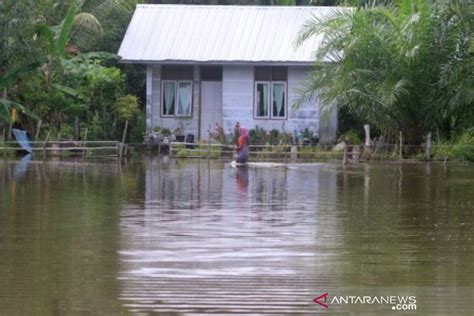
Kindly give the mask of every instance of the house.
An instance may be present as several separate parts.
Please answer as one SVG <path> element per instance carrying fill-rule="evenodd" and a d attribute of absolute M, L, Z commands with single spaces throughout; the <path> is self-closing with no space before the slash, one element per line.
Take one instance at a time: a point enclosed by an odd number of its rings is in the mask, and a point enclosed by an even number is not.
<path fill-rule="evenodd" d="M 138 5 L 125 35 L 118 54 L 125 63 L 137 63 L 146 64 L 146 121 L 148 132 L 160 126 L 179 131 L 185 134 L 192 134 L 199 139 L 206 139 L 217 124 L 222 125 L 228 134 L 238 122 L 249 128 L 261 127 L 268 131 L 274 129 L 291 133 L 309 129 L 324 142 L 334 140 L 337 128 L 337 111 L 333 110 L 329 115 L 321 115 L 319 100 L 312 100 L 297 108 L 293 107 L 302 81 L 306 78 L 314 60 L 314 52 L 322 36 L 315 36 L 296 48 L 295 39 L 303 24 L 314 15 L 330 14 L 333 8 L 327 7 L 238 6 L 196 5 Z"/>

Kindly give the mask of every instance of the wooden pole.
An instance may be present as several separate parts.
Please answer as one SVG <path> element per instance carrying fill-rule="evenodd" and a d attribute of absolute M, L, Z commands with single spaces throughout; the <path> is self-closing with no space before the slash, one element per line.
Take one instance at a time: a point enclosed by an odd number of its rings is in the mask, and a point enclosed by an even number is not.
<path fill-rule="evenodd" d="M 125 125 L 124 132 L 123 130 L 122 140 L 119 151 L 119 160 L 121 161 L 122 159 L 124 147 L 125 140 L 128 127 L 128 120 L 126 120 Z"/>
<path fill-rule="evenodd" d="M 431 160 L 432 148 L 432 134 L 430 131 L 427 136 L 427 140 L 425 150 L 425 158 L 427 161 Z"/>
<path fill-rule="evenodd" d="M 2 142 L 3 144 L 2 143 L 3 153 L 3 159 L 5 159 L 6 154 L 6 150 L 5 135 L 4 137 L 5 133 L 5 126 L 3 126 L 3 132 L 2 130 L 3 134 Z"/>
<path fill-rule="evenodd" d="M 346 140 L 343 141 L 344 146 L 343 157 L 343 162 L 342 160 L 343 165 L 346 165 L 348 160 L 348 144 Z"/>
<path fill-rule="evenodd" d="M 399 134 L 399 160 L 402 161 L 403 144 L 402 131 L 400 131 Z"/>
<path fill-rule="evenodd" d="M 84 159 L 85 158 L 87 141 L 88 128 L 86 127 L 84 135 L 83 146 L 82 159 Z"/>
<path fill-rule="evenodd" d="M 46 156 L 46 148 L 50 135 L 50 131 L 48 131 L 45 141 L 43 145 L 43 157 L 45 160 Z"/>
<path fill-rule="evenodd" d="M 121 142 L 117 141 L 116 146 L 117 156 L 119 161 L 121 161 Z"/>
<path fill-rule="evenodd" d="M 8 124 L 9 129 L 7 131 L 7 128 L 6 123 L 3 128 L 3 138 L 4 142 L 8 141 L 10 139 L 11 131 L 11 124 Z M 4 88 L 2 93 L 4 101 L 5 100 L 7 100 L 7 88 Z"/>
<path fill-rule="evenodd" d="M 370 131 L 370 127 L 367 123 L 365 126 L 364 124 L 365 136 L 365 141 L 364 156 L 365 160 L 370 160 L 371 152 L 371 146 Z"/>
<path fill-rule="evenodd" d="M 77 116 L 75 116 L 74 123 L 74 137 L 76 141 L 78 141 L 80 137 L 80 124 L 79 117 Z"/>
<path fill-rule="evenodd" d="M 8 130 L 6 135 L 6 139 L 8 142 L 11 138 L 12 131 L 13 125 L 13 123 L 10 123 L 8 127 Z"/>
<path fill-rule="evenodd" d="M 210 159 L 211 153 L 211 134 L 210 130 L 211 128 L 209 125 L 208 134 L 208 159 Z"/>
<path fill-rule="evenodd" d="M 353 145 L 352 148 L 352 163 L 359 163 L 360 155 L 360 149 L 359 145 Z"/>
<path fill-rule="evenodd" d="M 34 140 L 37 141 L 39 139 L 39 135 L 42 124 L 42 120 L 40 119 L 39 119 L 36 132 Z"/>
<path fill-rule="evenodd" d="M 126 143 L 125 142 L 126 134 L 127 134 L 128 124 L 128 120 L 126 120 L 125 125 L 125 126 L 122 138 L 122 144 Z"/>

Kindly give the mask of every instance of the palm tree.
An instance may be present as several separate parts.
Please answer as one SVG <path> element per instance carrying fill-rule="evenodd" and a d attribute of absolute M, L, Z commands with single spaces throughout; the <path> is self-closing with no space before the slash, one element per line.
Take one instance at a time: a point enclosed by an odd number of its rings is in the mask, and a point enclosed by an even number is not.
<path fill-rule="evenodd" d="M 314 17 L 306 23 L 300 33 L 298 44 L 317 34 L 323 34 L 324 38 L 317 52 L 316 69 L 305 83 L 301 101 L 319 94 L 327 109 L 335 104 L 346 108 L 349 112 L 371 124 L 388 136 L 394 135 L 402 131 L 410 143 L 419 144 L 423 141 L 423 135 L 434 130 L 438 130 L 447 136 L 460 124 L 469 120 L 466 114 L 473 115 L 473 102 L 472 63 L 472 56 L 469 52 L 469 29 L 467 20 L 461 15 L 458 6 L 430 5 L 424 0 L 400 0 L 396 6 L 378 6 L 355 9 L 337 9 L 328 17 Z"/>

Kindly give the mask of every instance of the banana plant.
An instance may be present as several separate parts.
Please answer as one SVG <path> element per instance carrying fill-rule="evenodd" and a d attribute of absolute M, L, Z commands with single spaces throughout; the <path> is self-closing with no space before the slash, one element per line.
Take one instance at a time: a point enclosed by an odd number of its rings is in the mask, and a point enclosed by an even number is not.
<path fill-rule="evenodd" d="M 12 123 L 13 119 L 11 115 L 12 110 L 15 109 L 33 118 L 37 118 L 35 114 L 19 103 L 11 101 L 7 99 L 7 93 L 8 89 L 17 83 L 23 77 L 41 68 L 47 83 L 54 72 L 54 65 L 61 64 L 67 59 L 67 46 L 72 35 L 73 29 L 86 28 L 96 33 L 102 33 L 102 27 L 100 23 L 92 14 L 83 12 L 77 14 L 78 8 L 77 1 L 73 1 L 65 17 L 59 25 L 50 26 L 46 24 L 37 24 L 36 29 L 40 36 L 45 39 L 47 51 L 45 56 L 41 57 L 37 60 L 22 66 L 12 71 L 0 76 L 0 91 L 4 91 L 3 97 L 0 97 L 0 120 Z M 99 56 L 104 57 L 104 54 L 97 53 L 95 57 Z M 66 87 L 58 87 L 63 90 L 71 90 Z"/>
<path fill-rule="evenodd" d="M 38 32 L 46 39 L 48 56 L 53 57 L 65 57 L 67 53 L 66 49 L 69 41 L 70 40 L 74 30 L 81 28 L 87 29 L 97 34 L 101 34 L 103 30 L 100 23 L 94 15 L 85 12 L 77 13 L 78 9 L 77 1 L 73 1 L 65 17 L 59 25 L 51 26 L 44 24 L 37 25 Z"/>
<path fill-rule="evenodd" d="M 11 72 L 4 75 L 0 77 L 0 91 L 4 91 L 6 95 L 7 89 L 16 83 L 18 79 L 31 73 L 35 71 L 41 64 L 40 60 L 32 63 L 20 67 Z M 12 123 L 13 119 L 11 114 L 13 109 L 14 109 L 24 114 L 36 119 L 37 117 L 34 113 L 22 105 L 18 103 L 11 101 L 7 100 L 6 96 L 0 98 L 0 120 L 8 123 Z"/>

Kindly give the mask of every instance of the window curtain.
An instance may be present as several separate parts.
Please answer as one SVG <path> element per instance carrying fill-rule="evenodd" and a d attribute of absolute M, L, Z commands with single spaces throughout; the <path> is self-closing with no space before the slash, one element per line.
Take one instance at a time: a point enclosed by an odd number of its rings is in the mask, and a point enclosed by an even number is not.
<path fill-rule="evenodd" d="M 269 106 L 269 85 L 267 84 L 263 84 L 263 116 L 268 116 Z"/>
<path fill-rule="evenodd" d="M 172 106 L 174 102 L 175 94 L 175 84 L 172 82 L 167 82 L 169 83 L 165 83 L 165 87 L 164 91 L 165 95 L 165 115 L 169 115 L 174 113 L 171 113 Z"/>
<path fill-rule="evenodd" d="M 284 97 L 283 86 L 282 84 L 274 84 L 273 87 L 273 98 L 276 111 L 276 113 L 274 113 L 274 116 L 280 116 L 278 117 L 285 116 L 281 114 L 281 112 L 283 104 Z"/>
<path fill-rule="evenodd" d="M 179 98 L 179 109 L 178 114 L 183 115 L 190 115 L 190 110 L 191 90 L 191 85 L 189 82 L 179 83 L 179 88 L 178 92 Z"/>

